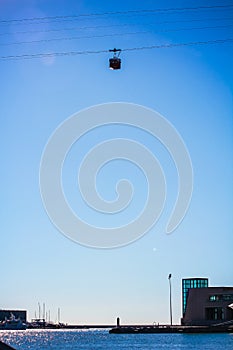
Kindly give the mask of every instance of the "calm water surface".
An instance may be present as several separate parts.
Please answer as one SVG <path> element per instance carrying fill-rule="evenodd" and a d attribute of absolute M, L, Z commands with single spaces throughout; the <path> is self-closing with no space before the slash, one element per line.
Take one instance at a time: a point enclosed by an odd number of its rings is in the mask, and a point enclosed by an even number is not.
<path fill-rule="evenodd" d="M 115 334 L 109 334 L 107 330 L 27 330 L 25 331 L 0 331 L 0 339 L 19 350 L 60 350 L 99 349 L 110 350 L 153 349 L 159 350 L 170 349 L 179 350 L 194 349 L 217 350 L 233 350 L 233 334 L 196 334 L 192 335 L 184 334 Z"/>

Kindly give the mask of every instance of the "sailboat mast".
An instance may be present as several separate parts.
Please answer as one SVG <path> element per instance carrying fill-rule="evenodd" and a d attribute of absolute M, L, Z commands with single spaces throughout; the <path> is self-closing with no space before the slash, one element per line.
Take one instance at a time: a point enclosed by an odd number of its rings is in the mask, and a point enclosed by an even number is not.
<path fill-rule="evenodd" d="M 43 303 L 43 318 L 45 321 L 45 303 Z"/>
<path fill-rule="evenodd" d="M 39 320 L 41 317 L 41 307 L 39 301 L 38 303 L 38 307 L 39 315 Z"/>

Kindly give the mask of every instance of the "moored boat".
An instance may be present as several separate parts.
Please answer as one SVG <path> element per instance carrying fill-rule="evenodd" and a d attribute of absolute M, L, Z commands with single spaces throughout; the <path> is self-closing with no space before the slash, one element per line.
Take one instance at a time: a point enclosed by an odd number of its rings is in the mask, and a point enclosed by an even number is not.
<path fill-rule="evenodd" d="M 0 330 L 24 330 L 28 327 L 26 325 L 20 318 L 16 318 L 14 314 L 11 313 L 9 319 L 5 319 L 4 321 L 0 322 Z"/>

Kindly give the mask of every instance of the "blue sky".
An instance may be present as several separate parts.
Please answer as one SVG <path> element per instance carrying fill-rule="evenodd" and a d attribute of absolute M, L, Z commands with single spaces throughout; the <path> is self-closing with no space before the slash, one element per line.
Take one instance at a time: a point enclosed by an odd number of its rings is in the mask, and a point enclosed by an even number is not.
<path fill-rule="evenodd" d="M 232 151 L 233 147 L 232 128 L 232 44 L 221 44 L 121 52 L 122 70 L 114 72 L 108 69 L 109 53 L 47 58 L 11 60 L 0 60 L 1 72 L 1 159 L 2 163 L 1 178 L 2 213 L 1 226 L 1 277 L 0 308 L 26 308 L 32 318 L 39 302 L 45 302 L 55 321 L 57 307 L 61 307 L 61 321 L 73 323 L 113 323 L 118 315 L 126 323 L 136 323 L 169 322 L 169 297 L 168 274 L 172 273 L 174 323 L 178 323 L 181 315 L 181 277 L 209 277 L 211 285 L 232 285 L 232 216 Z M 78 201 L 78 189 L 74 189 L 78 167 L 82 157 L 96 141 L 102 141 L 118 135 L 140 141 L 152 151 L 160 161 L 167 180 L 168 194 L 164 210 L 158 222 L 144 237 L 132 244 L 119 249 L 103 250 L 86 248 L 67 239 L 52 225 L 45 211 L 41 200 L 39 186 L 39 169 L 41 156 L 48 139 L 57 126 L 70 116 L 82 109 L 93 105 L 110 102 L 127 102 L 140 104 L 158 111 L 173 124 L 184 140 L 191 156 L 194 174 L 194 190 L 189 210 L 182 223 L 172 235 L 166 235 L 164 231 L 177 194 L 177 179 L 176 170 L 168 154 L 162 145 L 144 132 L 120 126 L 116 129 L 108 127 L 83 138 L 81 145 L 75 144 L 68 158 L 64 173 L 64 186 L 67 197 L 72 204 L 88 220 L 96 219 Z M 209 9 L 205 10 L 150 14 L 91 16 L 70 21 L 52 21 L 14 22 L 0 23 L 1 33 L 11 33 L 0 36 L 0 56 L 93 50 L 106 50 L 116 47 L 123 49 L 155 45 L 232 38 L 232 10 Z M 175 1 L 143 1 L 98 2 L 94 1 L 12 1 L 0 0 L 1 20 L 148 9 L 231 4 L 231 1 Z M 98 190 L 107 200 L 112 199 L 114 183 L 121 177 L 127 177 L 134 183 L 135 195 L 133 208 L 137 214 L 145 198 L 146 185 L 141 172 L 133 166 L 122 161 L 115 161 L 103 171 L 97 182 Z M 9 43 L 78 36 L 91 36 L 77 40 L 63 40 L 9 45 Z M 123 222 L 134 217 L 134 211 L 118 218 Z M 181 30 L 177 29 L 195 27 L 216 27 L 203 29 Z M 92 26 L 99 28 L 79 29 L 68 29 Z M 105 35 L 101 39 L 92 36 Z"/>

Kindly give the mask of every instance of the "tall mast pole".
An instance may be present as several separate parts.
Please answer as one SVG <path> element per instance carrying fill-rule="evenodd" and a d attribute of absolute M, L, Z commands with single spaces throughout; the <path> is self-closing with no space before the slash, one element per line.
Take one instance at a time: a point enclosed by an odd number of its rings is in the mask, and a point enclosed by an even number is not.
<path fill-rule="evenodd" d="M 39 301 L 38 303 L 38 307 L 39 315 L 39 320 L 41 317 L 41 309 Z"/>
<path fill-rule="evenodd" d="M 171 279 L 172 275 L 170 273 L 168 277 L 169 283 L 169 296 L 170 312 L 170 324 L 172 327 L 172 299 L 171 284 Z"/>

